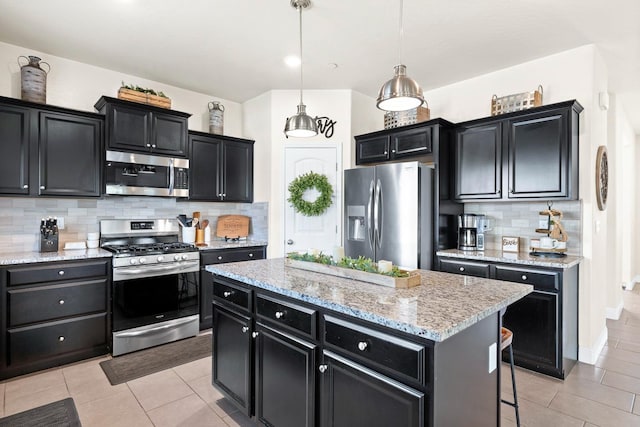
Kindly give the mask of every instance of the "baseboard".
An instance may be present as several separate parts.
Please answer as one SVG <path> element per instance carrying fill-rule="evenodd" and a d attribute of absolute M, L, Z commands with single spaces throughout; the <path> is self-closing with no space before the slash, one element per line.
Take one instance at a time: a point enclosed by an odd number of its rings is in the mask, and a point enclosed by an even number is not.
<path fill-rule="evenodd" d="M 605 314 L 607 319 L 618 320 L 619 320 L 620 317 L 624 307 L 623 301 L 621 301 L 617 307 L 613 308 L 607 307 L 606 310 Z"/>
<path fill-rule="evenodd" d="M 608 337 L 608 331 L 606 325 L 597 340 L 593 347 L 587 347 L 579 346 L 578 355 L 578 360 L 581 362 L 593 365 L 595 364 L 605 345 L 607 341 Z"/>

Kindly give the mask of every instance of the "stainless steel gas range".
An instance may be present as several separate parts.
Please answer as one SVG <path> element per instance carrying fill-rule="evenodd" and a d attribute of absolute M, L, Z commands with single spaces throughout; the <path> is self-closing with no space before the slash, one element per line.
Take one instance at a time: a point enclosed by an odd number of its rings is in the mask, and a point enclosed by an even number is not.
<path fill-rule="evenodd" d="M 113 252 L 112 322 L 113 344 L 111 353 L 115 356 L 149 347 L 197 335 L 199 331 L 199 283 L 200 255 L 196 246 L 179 242 L 179 227 L 177 221 L 169 219 L 149 220 L 100 220 L 101 248 Z"/>

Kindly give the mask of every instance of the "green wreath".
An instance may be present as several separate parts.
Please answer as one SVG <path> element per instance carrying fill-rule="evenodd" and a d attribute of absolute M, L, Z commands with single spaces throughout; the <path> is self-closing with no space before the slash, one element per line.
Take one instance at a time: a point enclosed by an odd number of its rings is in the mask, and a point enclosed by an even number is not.
<path fill-rule="evenodd" d="M 287 200 L 292 204 L 296 212 L 306 216 L 318 216 L 323 214 L 332 204 L 333 189 L 326 175 L 317 174 L 311 171 L 296 178 L 290 183 L 288 189 L 291 195 Z M 307 189 L 315 188 L 321 193 L 314 202 L 308 202 L 302 198 Z"/>

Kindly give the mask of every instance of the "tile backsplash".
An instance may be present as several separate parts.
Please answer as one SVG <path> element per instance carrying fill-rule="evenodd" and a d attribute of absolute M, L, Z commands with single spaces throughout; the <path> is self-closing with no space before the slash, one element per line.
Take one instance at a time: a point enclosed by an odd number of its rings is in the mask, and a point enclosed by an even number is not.
<path fill-rule="evenodd" d="M 264 202 L 248 204 L 242 203 L 189 202 L 171 198 L 122 196 L 111 196 L 100 199 L 34 198 L 14 198 L 4 197 L 0 198 L 0 251 L 39 251 L 39 228 L 41 217 L 64 217 L 65 228 L 60 230 L 59 247 L 63 249 L 65 242 L 86 240 L 87 232 L 99 232 L 99 221 L 103 219 L 134 219 L 173 218 L 182 213 L 190 217 L 193 211 L 200 211 L 202 218 L 210 219 L 210 227 L 214 236 L 218 215 L 239 214 L 251 217 L 250 234 L 249 239 L 268 241 L 268 203 Z"/>
<path fill-rule="evenodd" d="M 539 212 L 547 209 L 547 201 L 538 202 L 490 203 L 465 203 L 464 213 L 485 214 L 490 221 L 491 229 L 485 233 L 485 249 L 502 250 L 502 236 L 520 237 L 520 251 L 525 252 L 529 251 L 531 239 L 538 239 L 545 235 L 534 231 L 538 226 Z M 574 255 L 582 255 L 582 201 L 554 201 L 551 209 L 560 210 L 563 214 L 561 222 L 568 236 L 567 247 L 567 254 Z"/>

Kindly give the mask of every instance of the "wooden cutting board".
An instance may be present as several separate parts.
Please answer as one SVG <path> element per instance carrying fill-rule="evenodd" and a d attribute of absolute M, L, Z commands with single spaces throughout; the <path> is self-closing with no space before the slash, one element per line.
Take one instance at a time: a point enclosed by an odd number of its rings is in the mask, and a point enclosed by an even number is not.
<path fill-rule="evenodd" d="M 241 215 L 223 215 L 218 217 L 216 231 L 216 236 L 219 237 L 235 238 L 240 237 L 247 237 L 249 233 L 249 229 L 250 217 Z"/>

